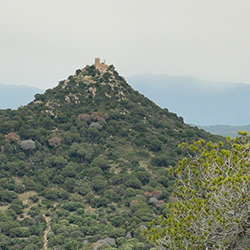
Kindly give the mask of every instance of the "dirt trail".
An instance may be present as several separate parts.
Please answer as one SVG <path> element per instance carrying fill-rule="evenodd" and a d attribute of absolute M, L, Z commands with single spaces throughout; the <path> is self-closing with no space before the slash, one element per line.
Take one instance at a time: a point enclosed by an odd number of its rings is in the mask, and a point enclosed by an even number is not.
<path fill-rule="evenodd" d="M 50 221 L 51 220 L 50 217 L 45 217 L 47 216 L 43 215 L 45 219 L 47 226 L 46 230 L 44 232 L 44 238 L 43 236 L 44 240 L 44 249 L 47 250 L 48 239 L 47 238 L 48 234 L 51 230 Z"/>

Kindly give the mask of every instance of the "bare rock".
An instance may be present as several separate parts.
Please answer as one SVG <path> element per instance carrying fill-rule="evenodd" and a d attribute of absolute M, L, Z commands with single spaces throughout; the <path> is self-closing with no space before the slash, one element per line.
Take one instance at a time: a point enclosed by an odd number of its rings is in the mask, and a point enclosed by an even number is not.
<path fill-rule="evenodd" d="M 87 246 L 85 245 L 89 244 L 89 240 L 84 240 L 83 242 L 83 246 Z"/>
<path fill-rule="evenodd" d="M 132 237 L 132 235 L 129 231 L 126 235 L 127 240 L 128 239 L 131 239 Z"/>
<path fill-rule="evenodd" d="M 140 229 L 143 230 L 148 230 L 148 228 L 144 225 L 140 225 Z"/>
<path fill-rule="evenodd" d="M 70 103 L 70 99 L 69 96 L 66 96 L 65 99 L 66 102 Z"/>

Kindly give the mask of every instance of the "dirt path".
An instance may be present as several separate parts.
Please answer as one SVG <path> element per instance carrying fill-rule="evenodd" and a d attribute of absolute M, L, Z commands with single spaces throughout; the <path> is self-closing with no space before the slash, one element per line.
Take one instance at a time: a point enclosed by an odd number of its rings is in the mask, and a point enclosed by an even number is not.
<path fill-rule="evenodd" d="M 48 239 L 47 238 L 48 234 L 51 230 L 50 221 L 51 220 L 50 217 L 45 217 L 47 216 L 43 215 L 45 219 L 47 226 L 46 230 L 44 232 L 44 238 L 43 236 L 44 240 L 44 249 L 47 250 Z"/>

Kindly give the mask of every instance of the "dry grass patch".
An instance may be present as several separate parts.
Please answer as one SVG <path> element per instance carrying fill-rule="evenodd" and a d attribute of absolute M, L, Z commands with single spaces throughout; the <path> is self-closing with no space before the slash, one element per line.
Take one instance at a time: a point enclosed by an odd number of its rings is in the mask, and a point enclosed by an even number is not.
<path fill-rule="evenodd" d="M 33 191 L 28 191 L 21 194 L 18 194 L 18 198 L 22 201 L 24 205 L 28 204 L 29 200 L 29 196 L 30 197 L 37 194 L 37 192 Z"/>
<path fill-rule="evenodd" d="M 145 168 L 146 172 L 147 171 L 152 175 L 153 175 L 153 171 L 149 168 L 148 163 L 147 161 L 139 161 L 139 165 L 144 168 Z"/>
<path fill-rule="evenodd" d="M 28 217 L 29 219 L 30 217 L 31 216 L 27 214 L 29 210 L 30 209 L 26 208 L 23 210 L 22 217 L 19 215 L 17 218 L 17 220 L 21 221 Z"/>
<path fill-rule="evenodd" d="M 4 213 L 8 208 L 10 206 L 0 206 L 0 212 Z"/>
<path fill-rule="evenodd" d="M 14 177 L 15 183 L 22 184 L 23 184 L 23 183 L 22 179 L 18 178 L 19 177 Z"/>
<path fill-rule="evenodd" d="M 111 167 L 110 170 L 112 172 L 115 174 L 119 174 L 121 171 L 121 167 L 120 167 L 116 164 L 110 164 Z"/>
<path fill-rule="evenodd" d="M 84 209 L 86 214 L 87 213 L 93 214 L 96 210 L 97 209 L 90 207 L 92 206 L 86 206 Z"/>

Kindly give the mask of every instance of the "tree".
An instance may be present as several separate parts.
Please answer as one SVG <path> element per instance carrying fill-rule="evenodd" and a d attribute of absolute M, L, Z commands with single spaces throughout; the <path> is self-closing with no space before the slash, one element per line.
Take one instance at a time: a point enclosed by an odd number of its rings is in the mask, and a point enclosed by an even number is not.
<path fill-rule="evenodd" d="M 232 140 L 228 137 L 231 149 L 224 149 L 222 143 L 216 144 L 209 143 L 205 144 L 204 140 L 198 141 L 192 145 L 182 144 L 189 154 L 189 158 L 184 158 L 179 164 L 178 168 L 174 171 L 170 168 L 170 172 L 176 177 L 176 191 L 172 200 L 169 204 L 169 213 L 166 219 L 161 217 L 159 221 L 160 226 L 156 226 L 154 221 L 148 237 L 155 242 L 162 249 L 221 249 L 226 250 L 240 248 L 242 240 L 247 237 L 250 227 L 250 198 L 249 194 L 250 190 L 250 137 L 244 132 L 238 132 L 241 136 Z"/>
<path fill-rule="evenodd" d="M 161 141 L 157 139 L 153 139 L 150 143 L 150 145 L 149 146 L 151 151 L 160 151 L 163 146 L 163 145 L 162 141 Z"/>
<path fill-rule="evenodd" d="M 56 200 L 59 196 L 59 193 L 57 189 L 48 189 L 44 191 L 44 194 L 45 198 L 52 200 Z"/>
<path fill-rule="evenodd" d="M 8 134 L 4 136 L 5 140 L 13 142 L 14 141 L 20 140 L 18 139 L 20 138 L 19 135 L 16 134 L 12 132 L 10 133 L 8 133 Z"/>
<path fill-rule="evenodd" d="M 98 167 L 102 169 L 103 171 L 107 171 L 111 168 L 110 167 L 108 160 L 102 157 L 103 156 L 98 156 L 98 157 L 94 159 L 93 163 L 94 167 Z"/>
<path fill-rule="evenodd" d="M 99 134 L 99 132 L 97 128 L 93 127 L 89 127 L 87 131 L 88 131 L 88 134 L 91 139 L 95 139 Z"/>
<path fill-rule="evenodd" d="M 75 180 L 72 178 L 67 177 L 65 180 L 64 185 L 65 190 L 69 192 L 73 192 L 73 191 L 75 187 Z"/>
<path fill-rule="evenodd" d="M 83 204 L 80 202 L 66 202 L 62 207 L 66 210 L 70 212 L 75 211 L 79 208 L 83 208 Z"/>
<path fill-rule="evenodd" d="M 138 171 L 136 174 L 136 175 L 138 178 L 144 185 L 148 183 L 150 179 L 150 174 L 146 171 Z"/>
<path fill-rule="evenodd" d="M 31 150 L 35 149 L 36 147 L 35 142 L 32 140 L 25 140 L 21 142 L 20 145 L 22 149 L 30 151 L 29 152 L 30 155 Z"/>
<path fill-rule="evenodd" d="M 97 192 L 104 189 L 106 185 L 105 180 L 102 178 L 98 176 L 92 179 L 92 185 L 93 189 Z"/>
<path fill-rule="evenodd" d="M 140 189 L 140 188 L 142 185 L 141 181 L 135 176 L 131 175 L 130 178 L 131 179 L 128 179 L 125 183 L 125 184 L 127 187 L 131 187 L 136 189 Z"/>
<path fill-rule="evenodd" d="M 92 158 L 94 153 L 94 149 L 86 143 L 82 143 L 77 151 L 77 153 L 81 158 L 81 162 L 86 161 L 90 161 Z"/>
<path fill-rule="evenodd" d="M 116 217 L 112 217 L 111 220 L 112 225 L 116 226 L 114 227 L 119 227 L 123 225 L 126 221 L 127 220 L 123 217 L 119 216 L 114 216 Z"/>
<path fill-rule="evenodd" d="M 53 160 L 53 164 L 57 166 L 57 168 L 61 169 L 62 168 L 69 162 L 62 156 L 56 156 Z"/>
<path fill-rule="evenodd" d="M 6 190 L 2 190 L 1 188 L 0 193 L 0 201 L 5 202 L 12 202 L 13 200 L 18 198 L 18 195 L 17 197 L 16 193 Z"/>
<path fill-rule="evenodd" d="M 17 213 L 17 214 L 21 214 L 23 211 L 24 206 L 22 201 L 18 199 L 14 199 L 9 207 L 11 209 Z"/>
<path fill-rule="evenodd" d="M 71 177 L 69 178 L 75 177 L 76 173 L 76 171 L 74 167 L 69 165 L 69 163 L 67 166 L 63 168 L 61 172 L 64 177 L 66 178 L 67 177 Z"/>
<path fill-rule="evenodd" d="M 36 148 L 35 143 L 33 140 L 25 140 L 21 142 L 20 145 L 22 149 L 28 150 L 35 149 Z"/>
<path fill-rule="evenodd" d="M 52 137 L 52 138 L 48 140 L 50 146 L 53 147 L 58 147 L 59 146 L 61 142 L 61 138 L 57 137 Z"/>

